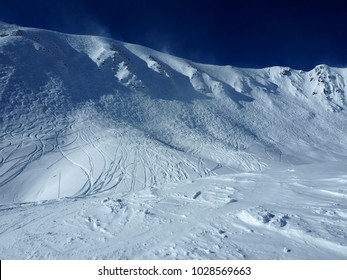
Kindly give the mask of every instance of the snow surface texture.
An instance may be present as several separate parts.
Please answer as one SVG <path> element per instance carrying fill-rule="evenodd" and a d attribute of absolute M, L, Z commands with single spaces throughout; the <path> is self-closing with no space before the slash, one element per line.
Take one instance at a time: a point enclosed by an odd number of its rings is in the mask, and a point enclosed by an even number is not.
<path fill-rule="evenodd" d="M 229 66 L 202 65 L 143 47 L 96 36 L 76 36 L 0 23 L 0 259 L 347 259 L 347 109 L 346 92 L 347 70 L 320 65 L 308 72 L 282 67 L 258 69 L 242 69 Z"/>

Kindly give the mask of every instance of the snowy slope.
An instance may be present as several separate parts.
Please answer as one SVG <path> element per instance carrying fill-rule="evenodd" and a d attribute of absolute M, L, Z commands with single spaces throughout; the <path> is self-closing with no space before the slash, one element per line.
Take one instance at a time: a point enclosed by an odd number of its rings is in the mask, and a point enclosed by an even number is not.
<path fill-rule="evenodd" d="M 282 67 L 258 69 L 242 69 L 229 66 L 204 65 L 135 45 L 95 36 L 70 35 L 0 23 L 0 258 L 7 258 L 215 258 L 289 258 L 332 259 L 347 258 L 347 201 L 346 176 L 347 136 L 346 91 L 347 69 L 319 65 L 308 72 Z"/>

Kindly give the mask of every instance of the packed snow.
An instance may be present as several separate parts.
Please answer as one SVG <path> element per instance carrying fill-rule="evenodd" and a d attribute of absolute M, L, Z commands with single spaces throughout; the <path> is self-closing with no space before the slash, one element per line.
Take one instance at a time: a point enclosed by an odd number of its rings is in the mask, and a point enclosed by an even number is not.
<path fill-rule="evenodd" d="M 204 65 L 136 45 L 96 36 L 67 35 L 55 32 L 0 23 L 0 259 L 347 259 L 347 109 L 346 93 L 347 69 L 320 65 L 307 72 L 280 66 L 258 69 L 245 69 L 228 66 Z"/>

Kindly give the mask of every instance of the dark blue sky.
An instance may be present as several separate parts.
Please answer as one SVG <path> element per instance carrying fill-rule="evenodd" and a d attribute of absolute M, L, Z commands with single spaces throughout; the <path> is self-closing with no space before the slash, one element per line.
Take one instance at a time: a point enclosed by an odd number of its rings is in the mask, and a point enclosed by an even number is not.
<path fill-rule="evenodd" d="M 104 35 L 128 42 L 140 44 L 199 62 L 257 68 L 278 65 L 284 65 L 299 69 L 308 70 L 321 63 L 347 68 L 347 5 L 341 1 L 291 1 L 283 0 L 271 1 L 241 0 L 237 1 L 203 0 L 121 0 L 73 0 L 67 1 L 45 0 L 20 1 L 16 0 L 0 0 L 0 20 L 21 25 L 36 27 L 71 33 Z"/>

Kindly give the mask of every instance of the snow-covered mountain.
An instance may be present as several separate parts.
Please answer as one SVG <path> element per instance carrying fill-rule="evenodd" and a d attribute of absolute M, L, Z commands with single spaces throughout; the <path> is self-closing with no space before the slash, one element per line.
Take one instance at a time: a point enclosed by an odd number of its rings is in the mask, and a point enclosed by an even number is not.
<path fill-rule="evenodd" d="M 347 258 L 347 191 L 346 187 L 347 125 L 347 69 L 320 65 L 307 72 L 278 66 L 261 69 L 244 69 L 227 66 L 204 65 L 140 46 L 95 36 L 70 35 L 0 23 L 0 258 L 254 258 Z"/>

